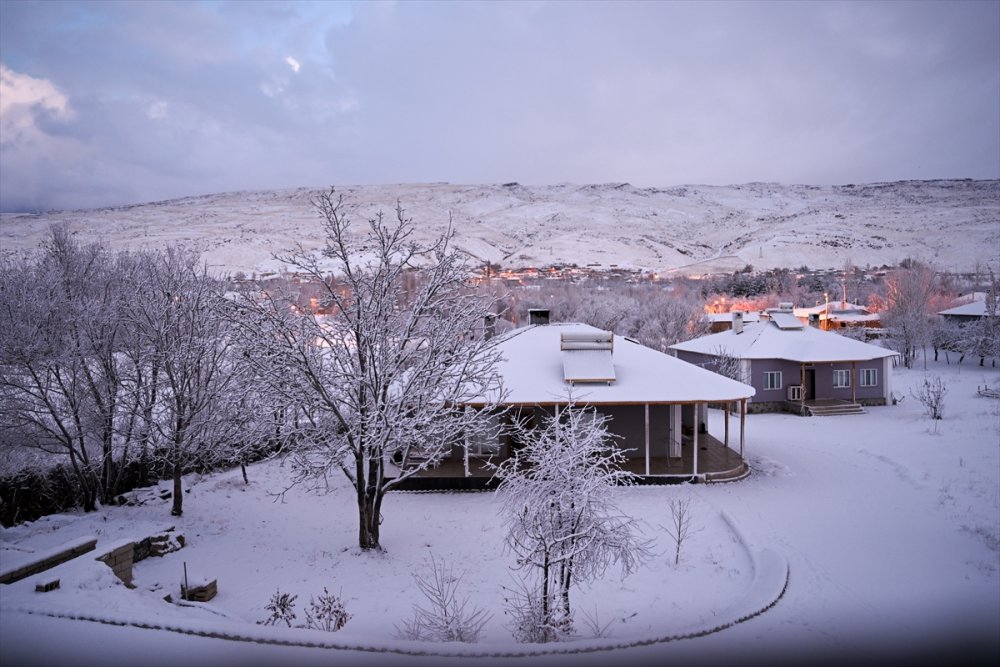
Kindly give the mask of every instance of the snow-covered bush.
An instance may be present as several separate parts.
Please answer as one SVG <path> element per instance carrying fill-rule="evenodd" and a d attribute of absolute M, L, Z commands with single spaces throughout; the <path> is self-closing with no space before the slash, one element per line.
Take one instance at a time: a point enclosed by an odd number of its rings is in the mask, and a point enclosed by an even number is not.
<path fill-rule="evenodd" d="M 270 612 L 270 617 L 257 623 L 265 625 L 275 625 L 279 622 L 285 622 L 288 627 L 292 627 L 292 622 L 296 617 L 294 610 L 295 602 L 298 595 L 291 595 L 287 593 L 281 593 L 279 588 L 271 598 L 270 602 L 264 608 Z"/>
<path fill-rule="evenodd" d="M 910 392 L 925 408 L 925 414 L 933 420 L 943 420 L 944 398 L 947 393 L 947 387 L 940 376 L 934 376 L 929 378 L 925 377 L 917 392 Z"/>
<path fill-rule="evenodd" d="M 570 637 L 573 633 L 573 619 L 571 613 L 567 613 L 565 608 L 557 603 L 556 592 L 543 585 L 523 579 L 517 579 L 515 588 L 503 587 L 507 594 L 505 598 L 505 612 L 511 619 L 508 626 L 515 640 L 522 643 L 547 643 L 559 641 Z"/>
<path fill-rule="evenodd" d="M 430 604 L 429 609 L 414 604 L 414 618 L 396 630 L 402 639 L 426 641 L 439 641 L 476 643 L 479 639 L 483 628 L 492 616 L 483 609 L 469 606 L 468 596 L 460 599 L 458 595 L 458 587 L 463 575 L 456 576 L 450 564 L 438 563 L 431 556 L 431 573 L 430 579 L 414 572 L 413 577 L 418 588 Z"/>
<path fill-rule="evenodd" d="M 311 599 L 304 612 L 306 621 L 302 627 L 329 632 L 335 632 L 342 629 L 353 615 L 347 612 L 343 601 L 340 596 L 329 593 L 326 587 L 324 587 L 323 594 Z"/>

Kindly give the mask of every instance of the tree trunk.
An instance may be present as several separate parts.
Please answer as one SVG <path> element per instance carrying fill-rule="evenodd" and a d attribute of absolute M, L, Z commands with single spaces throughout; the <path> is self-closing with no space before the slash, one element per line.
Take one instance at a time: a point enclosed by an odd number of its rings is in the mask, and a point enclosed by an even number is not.
<path fill-rule="evenodd" d="M 359 547 L 364 550 L 380 550 L 379 538 L 381 494 L 375 493 L 359 493 Z"/>
<path fill-rule="evenodd" d="M 182 468 L 179 460 L 175 460 L 173 466 L 173 503 L 171 515 L 176 516 L 181 516 L 183 510 L 182 481 L 181 476 Z"/>

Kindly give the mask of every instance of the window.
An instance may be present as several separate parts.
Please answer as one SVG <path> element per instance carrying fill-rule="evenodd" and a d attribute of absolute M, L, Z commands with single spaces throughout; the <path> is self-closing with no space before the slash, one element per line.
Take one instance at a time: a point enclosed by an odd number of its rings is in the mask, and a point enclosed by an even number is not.
<path fill-rule="evenodd" d="M 833 370 L 833 384 L 834 388 L 846 388 L 851 386 L 850 370 L 843 369 L 845 370 Z"/>
<path fill-rule="evenodd" d="M 871 368 L 860 369 L 860 378 L 859 385 L 862 387 L 873 387 L 878 385 L 878 376 L 877 369 Z"/>
<path fill-rule="evenodd" d="M 764 372 L 764 390 L 780 390 L 782 387 L 782 373 L 779 371 Z"/>
<path fill-rule="evenodd" d="M 500 449 L 499 430 L 500 424 L 498 415 L 492 414 L 487 419 L 487 426 L 484 431 L 466 435 L 466 442 L 470 456 L 485 457 L 493 456 L 500 453 Z"/>

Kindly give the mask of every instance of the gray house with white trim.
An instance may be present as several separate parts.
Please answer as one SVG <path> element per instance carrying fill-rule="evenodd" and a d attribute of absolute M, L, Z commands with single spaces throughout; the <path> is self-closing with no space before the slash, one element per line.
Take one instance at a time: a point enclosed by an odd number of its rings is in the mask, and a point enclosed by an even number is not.
<path fill-rule="evenodd" d="M 670 346 L 677 358 L 711 369 L 717 369 L 720 357 L 728 356 L 738 358 L 742 379 L 757 390 L 747 406 L 750 412 L 789 411 L 804 415 L 821 414 L 847 414 L 863 412 L 862 406 L 885 405 L 891 401 L 893 359 L 898 354 L 884 348 L 805 325 L 791 313 L 775 312 L 768 321 L 745 325 L 737 320 L 731 330 L 702 337 Z"/>

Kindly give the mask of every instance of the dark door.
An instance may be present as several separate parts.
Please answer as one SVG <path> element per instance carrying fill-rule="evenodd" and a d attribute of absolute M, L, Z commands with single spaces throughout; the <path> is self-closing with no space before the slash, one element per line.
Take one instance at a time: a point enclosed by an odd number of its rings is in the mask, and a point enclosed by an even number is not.
<path fill-rule="evenodd" d="M 805 385 L 803 388 L 805 400 L 812 400 L 816 398 L 815 393 L 815 369 L 805 369 Z"/>

